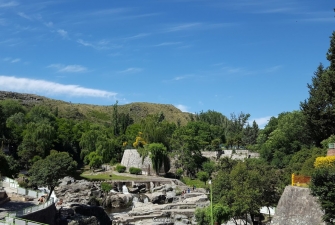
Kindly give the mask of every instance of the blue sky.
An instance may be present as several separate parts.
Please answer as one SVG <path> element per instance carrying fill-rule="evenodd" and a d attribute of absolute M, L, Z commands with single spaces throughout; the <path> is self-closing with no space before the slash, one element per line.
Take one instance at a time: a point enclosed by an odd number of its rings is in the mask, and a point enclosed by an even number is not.
<path fill-rule="evenodd" d="M 308 98 L 308 90 L 306 86 L 320 62 L 327 66 L 326 55 L 329 45 L 329 39 L 334 29 L 335 21 L 332 1 L 326 0 L 188 0 L 139 0 L 116 1 L 102 0 L 98 1 L 66 0 L 49 1 L 29 0 L 0 0 L 0 90 L 39 94 L 48 97 L 76 103 L 85 103 L 103 105 L 113 105 L 117 99 L 120 105 L 133 102 L 144 102 L 172 104 L 184 111 L 191 112 L 214 110 L 220 112 L 229 117 L 232 112 L 238 113 L 242 111 L 251 114 L 251 120 L 256 119 L 260 126 L 264 125 L 269 118 L 285 111 L 299 110 L 299 102 Z"/>

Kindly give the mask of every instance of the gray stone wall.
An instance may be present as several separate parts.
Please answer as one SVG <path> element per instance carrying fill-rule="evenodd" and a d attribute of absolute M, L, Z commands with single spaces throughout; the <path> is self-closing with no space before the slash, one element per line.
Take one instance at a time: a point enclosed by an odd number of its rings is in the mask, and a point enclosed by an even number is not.
<path fill-rule="evenodd" d="M 304 188 L 292 186 L 287 186 L 284 191 L 280 199 L 271 225 L 322 225 L 326 224 L 322 222 L 323 213 L 318 203 L 316 198 L 311 195 L 309 188 Z"/>

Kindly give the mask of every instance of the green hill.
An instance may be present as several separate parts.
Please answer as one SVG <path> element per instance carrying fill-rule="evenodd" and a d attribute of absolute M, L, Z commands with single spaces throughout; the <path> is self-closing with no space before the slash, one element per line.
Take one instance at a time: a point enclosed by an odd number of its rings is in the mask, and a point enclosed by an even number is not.
<path fill-rule="evenodd" d="M 101 106 L 103 105 L 81 104 L 67 102 L 48 98 L 41 96 L 30 94 L 12 92 L 0 91 L 0 101 L 7 99 L 16 100 L 26 107 L 30 108 L 36 105 L 43 105 L 49 108 L 54 112 L 57 112 L 60 117 L 76 119 L 80 120 L 85 119 L 92 121 L 104 123 L 110 123 L 113 110 L 113 105 Z M 183 112 L 174 106 L 169 104 L 161 104 L 141 102 L 132 103 L 123 105 L 118 105 L 118 112 L 127 114 L 128 112 L 130 116 L 136 123 L 150 114 L 154 114 L 163 113 L 167 121 L 177 123 L 179 120 L 181 125 L 185 125 L 190 119 L 191 114 L 189 113 Z"/>

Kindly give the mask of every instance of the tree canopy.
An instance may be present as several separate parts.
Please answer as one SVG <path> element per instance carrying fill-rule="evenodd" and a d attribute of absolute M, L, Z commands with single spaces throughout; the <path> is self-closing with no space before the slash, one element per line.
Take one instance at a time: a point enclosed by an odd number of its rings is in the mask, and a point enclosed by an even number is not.
<path fill-rule="evenodd" d="M 44 159 L 39 160 L 33 164 L 29 171 L 30 180 L 31 184 L 39 186 L 47 186 L 50 191 L 48 198 L 49 199 L 54 188 L 59 184 L 59 180 L 68 175 L 70 175 L 76 170 L 77 164 L 67 152 L 63 152 L 51 151 L 51 154 Z"/>

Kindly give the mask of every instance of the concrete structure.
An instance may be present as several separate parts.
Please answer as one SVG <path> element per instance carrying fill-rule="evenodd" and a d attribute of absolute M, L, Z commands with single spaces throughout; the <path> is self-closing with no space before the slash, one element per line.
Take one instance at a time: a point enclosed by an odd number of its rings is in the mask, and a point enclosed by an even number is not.
<path fill-rule="evenodd" d="M 127 169 L 128 171 L 130 167 L 134 167 L 142 169 L 142 174 L 149 175 L 154 174 L 154 173 L 151 161 L 149 157 L 145 157 L 143 161 L 142 158 L 136 149 L 126 149 L 123 154 L 122 160 L 121 163 L 122 165 L 127 167 Z"/>
<path fill-rule="evenodd" d="M 309 188 L 304 188 L 293 186 L 287 186 L 284 191 L 280 199 L 271 225 L 322 225 L 326 224 L 322 221 L 323 212 L 320 207 L 318 203 L 316 198 L 311 195 Z"/>

